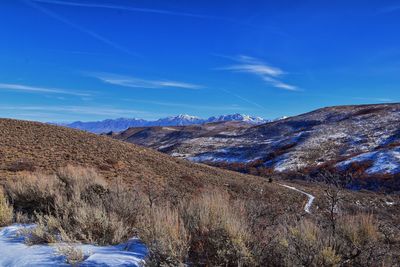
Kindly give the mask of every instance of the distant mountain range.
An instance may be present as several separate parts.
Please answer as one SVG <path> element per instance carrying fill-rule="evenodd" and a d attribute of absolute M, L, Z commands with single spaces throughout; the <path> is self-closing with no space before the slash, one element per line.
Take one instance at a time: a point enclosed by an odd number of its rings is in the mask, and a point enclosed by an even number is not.
<path fill-rule="evenodd" d="M 359 183 L 353 186 L 373 189 L 383 184 L 392 190 L 400 190 L 400 104 L 383 104 L 381 105 L 342 106 L 324 108 L 308 113 L 267 123 L 255 125 L 235 122 L 218 122 L 203 125 L 179 127 L 155 127 L 133 128 L 111 136 L 117 139 L 153 148 L 165 153 L 193 161 L 255 174 L 286 173 L 300 173 L 311 174 L 319 170 L 329 170 L 352 173 Z"/>
<path fill-rule="evenodd" d="M 263 118 L 240 114 L 236 114 L 216 116 L 211 117 L 207 119 L 200 118 L 195 116 L 185 115 L 181 115 L 168 117 L 159 119 L 154 121 L 132 118 L 127 118 L 109 119 L 101 121 L 82 122 L 78 121 L 67 124 L 58 124 L 66 127 L 84 130 L 89 132 L 98 133 L 119 132 L 132 127 L 141 127 L 164 126 L 177 126 L 198 125 L 206 123 L 218 122 L 235 121 L 247 123 L 253 125 L 257 125 L 269 122 Z"/>

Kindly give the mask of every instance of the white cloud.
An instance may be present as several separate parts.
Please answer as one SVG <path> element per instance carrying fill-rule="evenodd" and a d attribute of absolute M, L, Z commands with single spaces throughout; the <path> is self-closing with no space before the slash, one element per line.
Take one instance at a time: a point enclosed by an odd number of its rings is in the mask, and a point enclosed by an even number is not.
<path fill-rule="evenodd" d="M 271 84 L 275 87 L 280 89 L 292 91 L 299 91 L 299 90 L 296 86 L 288 84 L 284 82 L 271 78 L 267 76 L 262 76 L 263 80 Z"/>
<path fill-rule="evenodd" d="M 282 69 L 267 64 L 255 58 L 243 55 L 235 57 L 225 57 L 238 62 L 240 64 L 237 64 L 221 68 L 218 69 L 223 70 L 227 70 L 237 72 L 249 73 L 257 76 L 270 85 L 276 88 L 291 91 L 300 91 L 296 86 L 288 84 L 278 79 L 286 73 Z"/>
<path fill-rule="evenodd" d="M 32 106 L 26 105 L 28 106 L 0 106 L 0 111 L 12 111 L 25 112 L 29 111 L 30 112 L 63 113 L 67 113 L 87 115 L 97 115 L 118 116 L 125 116 L 128 114 L 146 114 L 149 112 L 138 110 L 124 109 L 114 108 L 106 106 Z"/>
<path fill-rule="evenodd" d="M 0 89 L 11 91 L 17 91 L 34 93 L 38 93 L 59 94 L 67 95 L 82 96 L 90 96 L 90 94 L 86 93 L 70 91 L 65 89 L 53 88 L 42 87 L 26 85 L 19 84 L 1 83 L 0 84 Z"/>
<path fill-rule="evenodd" d="M 126 87 L 139 88 L 148 88 L 152 89 L 163 88 L 172 88 L 189 89 L 194 90 L 202 88 L 202 86 L 194 84 L 183 82 L 174 81 L 166 80 L 147 80 L 134 77 L 118 75 L 114 74 L 106 73 L 88 73 L 87 75 L 98 79 L 105 83 Z"/>
<path fill-rule="evenodd" d="M 107 106 L 45 106 L 23 105 L 11 105 L 13 106 L 0 105 L 0 116 L 18 119 L 36 120 L 46 122 L 50 121 L 67 122 L 91 118 L 92 120 L 96 120 L 108 118 L 129 117 L 139 117 L 145 119 L 153 119 L 168 115 L 163 113 L 155 113 L 141 110 L 118 108 Z"/>

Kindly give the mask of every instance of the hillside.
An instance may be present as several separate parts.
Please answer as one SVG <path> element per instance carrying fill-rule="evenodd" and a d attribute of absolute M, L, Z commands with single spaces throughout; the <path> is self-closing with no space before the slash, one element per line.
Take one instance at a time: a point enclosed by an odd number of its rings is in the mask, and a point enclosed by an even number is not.
<path fill-rule="evenodd" d="M 300 202 L 307 200 L 300 194 L 293 194 L 287 195 L 288 190 L 281 189 L 277 191 L 278 186 L 267 183 L 259 178 L 219 169 L 182 160 L 142 147 L 89 133 L 63 127 L 34 122 L 0 119 L 0 180 L 15 177 L 21 171 L 29 171 L 54 172 L 60 167 L 68 164 L 91 167 L 99 170 L 102 175 L 110 181 L 114 181 L 118 177 L 122 178 L 126 183 L 135 186 L 149 186 L 154 190 L 162 191 L 170 197 L 177 197 L 197 192 L 204 189 L 217 187 L 227 189 L 234 193 L 246 196 L 254 195 L 254 190 L 263 190 L 265 198 L 272 198 L 279 199 L 289 205 L 293 204 L 293 199 L 301 199 Z M 301 211 L 301 203 L 296 206 Z"/>
<path fill-rule="evenodd" d="M 119 216 L 124 224 L 124 232 L 131 237 L 138 224 L 145 246 L 152 246 L 154 240 L 162 242 L 165 237 L 162 232 L 146 240 L 146 229 L 154 229 L 155 225 L 162 229 L 176 226 L 170 218 L 161 213 L 157 213 L 156 223 L 141 216 L 143 222 L 135 225 L 137 216 L 148 209 L 172 212 L 170 205 L 182 205 L 187 201 L 201 199 L 207 213 L 222 204 L 223 210 L 217 209 L 217 216 L 225 220 L 228 210 L 237 211 L 240 217 L 233 213 L 229 217 L 229 227 L 242 221 L 244 229 L 249 229 L 249 247 L 260 266 L 280 266 L 292 245 L 287 248 L 279 246 L 278 241 L 293 229 L 290 225 L 302 222 L 311 223 L 315 220 L 319 235 L 322 240 L 328 240 L 327 212 L 330 203 L 326 196 L 326 185 L 301 183 L 281 184 L 279 180 L 270 182 L 263 178 L 242 174 L 191 162 L 166 155 L 150 149 L 107 137 L 67 128 L 34 122 L 0 119 L 0 183 L 8 181 L 4 186 L 18 198 L 14 202 L 14 207 L 29 210 L 32 204 L 30 200 L 41 201 L 43 196 L 47 199 L 55 192 L 66 194 L 58 212 L 66 211 L 57 221 L 70 231 L 68 233 L 72 238 L 76 232 L 80 237 L 82 231 L 91 231 L 92 227 L 103 237 L 102 231 L 98 232 L 98 221 L 89 213 L 96 208 L 108 209 L 108 216 Z M 358 220 L 366 217 L 356 217 L 358 213 L 373 214 L 377 220 L 371 218 L 368 226 L 373 228 L 372 233 L 386 238 L 373 239 L 359 249 L 358 242 L 355 248 L 360 250 L 355 261 L 365 262 L 364 255 L 369 255 L 369 247 L 377 256 L 373 263 L 382 261 L 384 254 L 389 262 L 398 262 L 398 225 L 399 199 L 397 195 L 390 196 L 368 192 L 354 192 L 342 190 L 339 206 L 342 226 L 348 223 L 347 216 Z M 108 195 L 103 195 L 104 200 L 89 205 L 91 198 L 86 198 L 86 191 L 74 190 L 79 192 L 78 202 L 71 203 L 65 191 L 53 191 L 61 185 L 54 182 L 53 187 L 43 187 L 44 183 L 39 191 L 30 191 L 37 183 L 29 175 L 21 176 L 22 172 L 35 171 L 51 173 L 68 164 L 96 168 L 107 180 L 110 186 L 117 183 L 120 176 L 124 181 L 124 187 L 138 189 L 144 194 L 145 199 L 157 196 L 156 207 L 141 204 L 141 200 L 137 198 L 130 198 L 122 192 L 119 201 L 109 205 L 105 205 L 119 189 L 108 188 Z M 17 230 L 12 226 L 0 229 L 5 231 L 0 242 L 8 262 L 33 259 L 43 262 L 43 257 L 37 256 L 45 251 L 51 264 L 60 263 L 60 258 L 50 258 L 54 253 L 53 246 L 39 245 L 28 247 L 7 233 Z M 84 260 L 101 264 L 114 259 L 137 262 L 144 256 L 131 247 L 121 244 L 117 246 L 97 247 L 85 253 L 94 256 Z M 203 126 L 204 133 L 222 134 L 222 130 L 247 131 L 253 128 L 235 123 L 217 123 Z M 203 198 L 204 196 L 223 195 L 227 190 L 232 198 Z M 66 216 L 71 211 L 65 208 L 72 204 L 79 210 L 72 216 Z M 348 251 L 354 251 L 352 243 L 347 244 L 341 253 L 346 256 Z M 221 245 L 225 248 L 227 240 L 218 227 L 217 237 L 222 236 Z M 193 238 L 189 246 L 197 248 L 197 238 Z M 184 127 L 187 131 L 198 132 L 195 126 Z M 374 227 L 379 224 L 384 226 L 382 234 Z M 198 230 L 194 227 L 189 234 L 196 237 Z M 88 188 L 100 189 L 89 183 Z M 212 245 L 207 251 L 217 251 Z M 197 220 L 199 214 L 195 213 L 192 218 Z M 13 189 L 23 193 L 20 197 Z M 75 216 L 84 216 L 77 221 Z M 105 192 L 101 191 L 94 193 L 100 195 Z M 38 176 L 42 179 L 46 180 L 46 176 Z M 194 211 L 204 212 L 194 207 Z M 82 206 L 88 209 L 83 213 Z M 75 179 L 84 179 L 83 175 Z M 347 240 L 342 235 L 340 240 Z M 76 221 L 84 223 L 76 225 Z M 311 255 L 306 251 L 303 255 Z M 124 258 L 118 257 L 123 253 Z"/>
<path fill-rule="evenodd" d="M 193 135 L 188 135 L 186 128 L 175 128 L 174 131 L 164 129 L 163 134 L 158 133 L 159 140 L 156 141 L 150 127 L 129 135 L 131 129 L 113 137 L 118 139 L 151 147 L 175 156 L 186 158 L 192 161 L 199 162 L 258 173 L 269 173 L 308 172 L 323 168 L 328 168 L 343 172 L 349 172 L 359 176 L 372 178 L 360 186 L 373 187 L 375 177 L 384 182 L 386 186 L 396 190 L 400 189 L 399 179 L 395 178 L 400 174 L 400 104 L 381 105 L 342 106 L 325 108 L 301 115 L 247 128 L 230 126 L 217 132 L 210 129 L 207 133 L 207 127 L 202 127 L 201 131 Z"/>

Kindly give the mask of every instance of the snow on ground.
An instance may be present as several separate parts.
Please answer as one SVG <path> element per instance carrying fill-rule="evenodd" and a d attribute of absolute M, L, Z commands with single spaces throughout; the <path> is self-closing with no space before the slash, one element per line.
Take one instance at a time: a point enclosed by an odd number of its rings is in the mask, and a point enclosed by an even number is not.
<path fill-rule="evenodd" d="M 23 229 L 34 227 L 34 225 L 16 225 L 0 228 L 0 267 L 22 267 L 27 266 L 31 267 L 60 266 L 70 266 L 65 263 L 65 257 L 57 254 L 55 245 L 39 245 L 27 246 L 24 242 L 24 237 L 20 234 Z M 113 246 L 76 245 L 84 252 L 87 257 L 79 266 L 141 266 L 147 254 L 147 248 L 137 239 L 132 239 L 124 244 Z"/>
<path fill-rule="evenodd" d="M 342 162 L 337 165 L 340 168 L 347 168 L 351 163 L 356 162 L 361 162 L 371 160 L 373 161 L 373 165 L 365 171 L 369 174 L 374 174 L 383 173 L 394 174 L 400 172 L 400 147 L 392 150 L 378 151 L 370 152 L 361 154 L 348 160 Z"/>
<path fill-rule="evenodd" d="M 205 153 L 205 154 L 188 157 L 189 160 L 195 162 L 211 162 L 218 163 L 216 162 L 233 163 L 248 163 L 252 161 L 254 159 L 245 159 L 234 156 L 225 155 L 221 156 L 220 156 L 213 154 L 209 154 Z"/>

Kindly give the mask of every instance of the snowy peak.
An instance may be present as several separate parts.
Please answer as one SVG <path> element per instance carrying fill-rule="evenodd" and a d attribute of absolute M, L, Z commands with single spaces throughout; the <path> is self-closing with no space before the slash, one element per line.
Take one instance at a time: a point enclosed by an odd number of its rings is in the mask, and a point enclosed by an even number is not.
<path fill-rule="evenodd" d="M 262 124 L 268 122 L 262 118 L 248 115 L 238 114 L 214 116 L 207 119 L 203 119 L 192 115 L 182 114 L 159 119 L 154 121 L 132 118 L 128 118 L 108 119 L 100 121 L 84 122 L 79 121 L 68 124 L 57 124 L 64 126 L 96 133 L 119 132 L 127 129 L 133 127 L 169 126 L 181 126 L 196 125 L 214 122 L 237 121 L 248 123 L 254 125 Z"/>
<path fill-rule="evenodd" d="M 236 114 L 227 115 L 223 115 L 216 117 L 211 117 L 206 121 L 209 122 L 213 122 L 232 121 L 240 121 L 249 123 L 254 124 L 260 124 L 269 122 L 260 117 L 255 117 L 248 115 L 236 113 Z"/>
<path fill-rule="evenodd" d="M 172 116 L 165 118 L 157 120 L 153 126 L 182 126 L 194 124 L 200 124 L 204 123 L 204 120 L 198 117 L 185 114 L 181 114 L 176 116 Z"/>
<path fill-rule="evenodd" d="M 254 168 L 267 173 L 295 172 L 307 175 L 315 175 L 322 170 L 336 171 L 340 173 L 350 173 L 353 177 L 355 188 L 364 188 L 375 190 L 379 187 L 389 191 L 400 191 L 400 161 L 400 103 L 396 104 L 347 106 L 327 107 L 296 116 L 285 118 L 280 118 L 271 122 L 255 126 L 249 123 L 229 124 L 231 123 L 205 124 L 201 127 L 189 128 L 191 127 L 176 128 L 174 132 L 158 130 L 152 134 L 146 135 L 133 133 L 128 135 L 129 140 L 123 136 L 118 139 L 154 148 L 171 155 L 188 159 L 197 162 L 226 167 L 236 170 L 253 172 Z M 209 121 L 214 122 L 230 120 L 255 121 L 251 116 L 235 114 L 209 118 Z"/>

